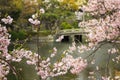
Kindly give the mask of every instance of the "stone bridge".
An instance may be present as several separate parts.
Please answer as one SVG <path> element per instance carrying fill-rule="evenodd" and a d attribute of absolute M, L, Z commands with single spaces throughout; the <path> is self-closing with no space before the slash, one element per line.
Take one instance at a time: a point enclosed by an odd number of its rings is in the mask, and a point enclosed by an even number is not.
<path fill-rule="evenodd" d="M 70 29 L 60 30 L 56 32 L 56 38 L 57 38 L 62 35 L 64 35 L 66 39 L 68 37 L 70 41 L 75 41 L 77 37 L 79 41 L 80 40 L 82 43 L 83 37 L 86 33 L 87 34 L 89 33 L 85 31 L 84 28 L 80 28 L 78 29 Z"/>
<path fill-rule="evenodd" d="M 32 38 L 33 41 L 37 41 L 38 38 L 39 42 L 52 42 L 56 41 L 56 40 L 59 36 L 64 35 L 63 43 L 64 42 L 72 42 L 77 40 L 81 42 L 85 41 L 84 40 L 84 35 L 89 33 L 84 31 L 86 30 L 82 29 L 84 28 L 81 28 L 77 29 L 70 29 L 60 30 L 56 32 L 56 34 L 43 37 L 38 36 L 40 37 L 35 36 L 33 37 Z"/>

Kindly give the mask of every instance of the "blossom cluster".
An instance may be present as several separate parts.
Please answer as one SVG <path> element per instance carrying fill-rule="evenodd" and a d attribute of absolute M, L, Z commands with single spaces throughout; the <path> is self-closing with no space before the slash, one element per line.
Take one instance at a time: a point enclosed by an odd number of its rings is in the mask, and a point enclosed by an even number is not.
<path fill-rule="evenodd" d="M 45 59 L 42 59 L 41 56 L 35 53 L 33 53 L 30 51 L 22 49 L 18 50 L 14 50 L 11 52 L 11 56 L 10 54 L 8 58 L 7 56 L 7 60 L 10 60 L 14 62 L 19 62 L 23 59 L 21 58 L 25 58 L 27 59 L 26 63 L 29 65 L 33 65 L 37 66 L 34 68 L 37 70 L 37 74 L 40 76 L 41 76 L 42 79 L 45 79 L 49 77 L 53 77 L 63 75 L 67 73 L 68 73 L 69 69 L 71 73 L 74 74 L 78 74 L 83 70 L 85 69 L 87 65 L 87 61 L 79 57 L 77 58 L 73 58 L 73 56 L 66 54 L 65 57 L 62 58 L 61 61 L 53 63 L 51 63 L 51 58 L 52 58 L 56 55 L 57 51 L 57 49 L 55 48 L 53 48 L 53 53 L 50 55 L 52 56 Z"/>
<path fill-rule="evenodd" d="M 77 75 L 78 74 L 87 67 L 87 61 L 79 57 L 77 58 L 73 58 L 73 56 L 68 54 L 64 54 L 66 55 L 58 62 L 58 61 L 54 63 L 51 63 L 51 58 L 52 58 L 54 57 L 49 57 L 45 59 L 42 60 L 40 57 L 40 61 L 37 62 L 39 62 L 35 69 L 39 72 L 36 73 L 41 76 L 42 79 L 47 79 L 49 77 L 53 77 L 63 75 L 69 72 L 69 70 L 72 74 L 76 74 Z M 52 49 L 54 50 L 53 53 L 51 55 L 55 54 L 53 55 L 55 56 L 57 49 L 55 48 Z M 34 64 L 37 65 L 37 64 L 38 63 Z"/>
<path fill-rule="evenodd" d="M 36 26 L 40 24 L 40 21 L 36 18 L 38 18 L 39 14 L 44 14 L 45 12 L 46 11 L 42 8 L 41 8 L 38 13 L 33 14 L 31 19 L 30 17 L 28 20 L 31 24 L 32 24 Z"/>
<path fill-rule="evenodd" d="M 68 56 L 64 58 L 63 61 L 67 63 L 65 64 L 71 68 L 70 71 L 72 74 L 78 74 L 83 70 L 85 69 L 87 65 L 87 61 L 86 60 L 81 58 L 81 57 L 76 58 L 72 58 L 74 57 L 70 55 L 66 55 Z M 69 62 L 68 63 L 68 61 L 69 61 Z"/>
<path fill-rule="evenodd" d="M 110 54 L 114 54 L 118 52 L 119 52 L 119 50 L 115 48 L 110 48 L 112 49 L 108 49 L 108 53 Z"/>
<path fill-rule="evenodd" d="M 7 29 L 1 25 L 0 26 L 0 79 L 2 80 L 6 80 L 6 75 L 8 74 L 10 69 L 7 63 L 3 60 L 1 59 L 8 55 L 8 49 L 7 49 L 9 44 L 10 44 L 9 34 L 7 33 Z"/>
<path fill-rule="evenodd" d="M 9 16 L 6 17 L 8 18 L 3 18 L 0 20 L 6 24 L 11 24 L 13 22 L 13 18 L 12 18 Z"/>
<path fill-rule="evenodd" d="M 37 19 L 29 18 L 28 20 L 31 24 L 35 25 L 39 25 L 40 23 L 41 22 Z"/>
<path fill-rule="evenodd" d="M 110 24 L 109 21 L 104 20 L 106 21 L 102 20 L 104 19 L 100 19 L 98 20 L 94 19 L 92 20 L 87 21 L 89 22 L 85 22 L 83 23 L 87 25 L 84 26 L 87 26 L 86 31 L 90 33 L 87 35 L 88 39 L 88 41 L 89 41 L 96 44 L 105 40 L 109 41 L 113 41 L 119 36 L 120 32 L 118 27 L 116 26 L 118 25 L 114 26 L 116 25 L 112 26 L 114 24 Z"/>
<path fill-rule="evenodd" d="M 10 43 L 10 41 L 9 36 L 11 36 L 7 33 L 7 29 L 3 26 L 0 24 L 0 50 L 2 54 L 2 55 L 6 56 L 4 55 L 8 54 L 8 49 L 7 51 L 8 46 Z"/>
<path fill-rule="evenodd" d="M 94 55 L 96 51 L 100 48 L 102 47 L 98 45 L 101 45 L 105 43 L 114 43 L 113 48 L 109 49 L 108 50 L 109 55 L 113 55 L 111 54 L 118 56 L 116 57 L 112 57 L 112 62 L 113 61 L 117 63 L 119 63 L 120 59 L 119 52 L 120 51 L 119 48 L 115 47 L 118 42 L 120 42 L 119 40 L 120 38 L 120 21 L 119 23 L 120 19 L 120 0 L 88 0 L 88 1 L 87 5 L 86 5 L 82 7 L 84 10 L 86 14 L 89 19 L 88 18 L 83 21 L 79 23 L 79 27 L 84 27 L 86 32 L 88 32 L 88 34 L 86 34 L 88 43 L 88 45 L 82 45 L 78 47 L 80 49 L 79 52 L 83 51 L 84 47 L 87 50 L 94 50 L 89 56 L 93 54 Z M 104 80 L 112 80 L 112 76 L 108 75 L 109 76 L 102 76 L 101 79 Z M 96 66 L 96 70 L 99 70 L 99 66 Z M 95 62 L 95 60 L 94 60 L 90 63 L 94 64 Z M 92 79 L 95 79 L 94 76 L 91 76 Z M 95 46 L 99 46 L 98 48 Z M 110 61 L 111 59 L 111 58 L 109 59 Z M 108 73 L 110 73 L 109 71 Z"/>
<path fill-rule="evenodd" d="M 120 4 L 119 6 L 120 2 L 119 0 L 89 0 L 86 7 L 85 5 L 84 7 L 85 11 L 90 12 L 91 12 L 92 15 L 100 14 L 104 14 L 109 11 L 118 10 L 120 9 Z"/>
<path fill-rule="evenodd" d="M 83 26 L 85 27 L 87 32 L 89 32 L 89 34 L 87 34 L 88 40 L 86 40 L 92 42 L 89 44 L 93 44 L 97 45 L 100 42 L 105 41 L 109 41 L 114 42 L 119 37 L 120 33 L 120 22 L 119 24 L 120 18 L 120 1 L 118 0 L 113 0 L 115 1 L 111 0 L 89 0 L 87 5 L 83 7 L 84 11 L 87 12 L 89 12 L 87 13 L 91 15 L 88 15 L 93 17 L 93 18 L 79 23 L 79 26 Z"/>
<path fill-rule="evenodd" d="M 71 53 L 74 53 L 72 52 L 76 50 L 76 43 L 74 42 L 73 41 L 72 46 L 69 46 L 69 50 L 67 50 Z"/>
<path fill-rule="evenodd" d="M 66 55 L 66 56 L 62 58 L 60 62 L 53 63 L 52 65 L 51 60 L 52 56 L 50 59 L 49 57 L 45 59 L 41 60 L 43 59 L 40 57 L 41 56 L 37 54 L 35 53 L 30 52 L 32 51 L 29 51 L 22 49 L 20 50 L 16 50 L 12 51 L 12 54 L 10 58 L 9 56 L 9 60 L 13 61 L 14 62 L 20 62 L 24 56 L 27 60 L 26 63 L 29 65 L 33 65 L 37 66 L 34 68 L 37 70 L 37 74 L 41 76 L 42 79 L 45 79 L 49 77 L 53 77 L 62 75 L 66 74 L 70 69 L 70 71 L 72 74 L 76 74 L 80 73 L 83 69 L 85 69 L 87 65 L 87 61 L 83 60 L 85 59 L 79 58 L 75 58 L 74 60 L 73 56 L 69 55 Z M 56 48 L 52 49 L 55 51 L 51 54 L 56 54 Z M 39 57 L 39 61 L 38 59 L 38 55 Z M 53 66 L 53 67 L 50 66 L 54 65 Z"/>
<path fill-rule="evenodd" d="M 57 53 L 57 48 L 55 47 L 54 46 L 53 51 L 50 56 L 51 58 L 55 56 Z"/>
<path fill-rule="evenodd" d="M 5 26 L 4 26 L 0 24 L 0 80 L 7 80 L 6 76 L 9 72 L 10 68 L 9 66 L 6 58 L 9 56 L 10 56 L 8 52 L 8 47 L 10 43 L 10 38 L 9 40 L 10 36 Z M 9 15 L 7 18 L 3 18 L 0 20 L 6 24 L 11 24 L 13 20 L 13 17 L 12 19 Z"/>
<path fill-rule="evenodd" d="M 2 60 L 0 60 L 0 80 L 7 80 L 6 76 L 9 72 L 10 68 L 6 62 Z"/>

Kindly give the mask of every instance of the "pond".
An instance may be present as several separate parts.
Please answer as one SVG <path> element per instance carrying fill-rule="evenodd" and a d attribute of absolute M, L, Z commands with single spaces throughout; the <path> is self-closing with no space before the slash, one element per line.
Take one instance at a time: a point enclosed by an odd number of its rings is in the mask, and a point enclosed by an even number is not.
<path fill-rule="evenodd" d="M 107 49 L 111 48 L 112 46 L 112 44 L 106 44 L 104 45 L 100 48 L 99 48 L 97 52 L 96 51 L 94 56 L 95 60 L 95 64 L 91 65 L 91 64 L 83 71 L 77 76 L 76 77 L 74 76 L 69 75 L 65 76 L 62 76 L 54 78 L 50 78 L 47 80 L 90 80 L 92 79 L 88 79 L 89 73 L 89 71 L 92 71 L 96 69 L 96 66 L 99 66 L 99 69 L 103 69 L 102 70 L 98 72 L 96 70 L 96 74 L 97 80 L 102 80 L 101 78 L 102 74 L 106 72 L 106 64 L 108 63 L 109 57 L 108 52 L 107 54 Z M 54 48 L 52 47 L 56 47 L 58 50 L 57 56 L 54 58 L 59 58 L 60 54 L 65 50 L 69 48 L 68 47 L 72 44 L 69 42 L 51 42 L 47 43 L 39 43 L 39 54 L 44 57 L 45 57 L 49 56 L 51 51 Z M 23 69 L 21 73 L 21 74 L 23 78 L 23 80 L 39 80 L 39 77 L 37 75 L 35 69 L 34 71 L 34 66 L 30 66 L 26 65 L 25 61 L 23 61 L 16 66 L 20 67 L 24 68 Z M 31 50 L 34 52 L 37 52 L 37 45 L 36 41 L 32 42 L 28 42 L 26 46 Z M 71 54 L 75 57 L 80 57 L 78 56 L 85 57 L 91 53 L 93 51 L 87 51 L 81 54 L 77 53 L 77 51 L 73 54 Z M 113 69 L 114 68 L 119 69 L 120 66 L 118 65 L 114 65 L 114 64 L 111 60 L 110 63 L 110 69 L 112 73 Z M 115 56 L 115 55 L 111 57 L 111 58 Z M 88 60 L 91 59 L 90 57 Z M 79 43 L 76 44 L 79 45 Z"/>

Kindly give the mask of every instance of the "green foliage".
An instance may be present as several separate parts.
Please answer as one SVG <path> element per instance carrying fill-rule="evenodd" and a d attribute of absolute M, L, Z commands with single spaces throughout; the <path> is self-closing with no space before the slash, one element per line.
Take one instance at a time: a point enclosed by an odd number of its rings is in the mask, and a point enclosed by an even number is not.
<path fill-rule="evenodd" d="M 63 4 L 62 6 L 61 3 L 56 0 L 50 0 L 50 2 L 46 2 L 46 3 L 42 1 L 40 3 L 40 8 L 44 8 L 45 9 L 45 13 L 40 15 L 40 18 L 39 18 L 41 22 L 42 27 L 44 27 L 44 29 L 48 30 L 52 31 L 51 32 L 56 30 L 58 26 L 59 28 L 60 26 L 63 22 L 69 22 L 67 23 L 75 22 L 73 20 L 74 16 L 73 18 L 74 13 L 74 9 L 63 8 Z M 68 28 L 70 28 L 69 26 Z"/>
<path fill-rule="evenodd" d="M 63 29 L 71 29 L 72 28 L 71 24 L 70 24 L 67 22 L 62 22 L 60 26 L 62 30 Z"/>
<path fill-rule="evenodd" d="M 18 7 L 17 8 L 17 9 L 22 10 L 23 8 L 23 1 L 19 0 L 13 0 L 13 2 L 12 2 L 14 6 Z"/>
<path fill-rule="evenodd" d="M 46 13 L 41 15 L 40 17 L 41 21 L 49 21 L 51 23 L 55 21 L 58 17 L 58 15 L 54 13 L 53 13 L 49 12 L 51 13 Z"/>
<path fill-rule="evenodd" d="M 24 30 L 20 30 L 18 31 L 12 31 L 10 32 L 11 36 L 11 40 L 14 41 L 18 39 L 19 40 L 23 40 L 27 38 L 28 37 L 26 31 Z"/>
<path fill-rule="evenodd" d="M 76 21 L 75 20 L 72 24 L 72 25 L 74 28 L 78 28 L 78 22 Z"/>

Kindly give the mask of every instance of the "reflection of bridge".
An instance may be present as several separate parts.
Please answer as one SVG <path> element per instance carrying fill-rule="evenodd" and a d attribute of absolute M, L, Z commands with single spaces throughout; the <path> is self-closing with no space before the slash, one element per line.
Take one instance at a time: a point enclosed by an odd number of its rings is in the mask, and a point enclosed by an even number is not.
<path fill-rule="evenodd" d="M 82 42 L 82 35 L 88 34 L 89 33 L 85 31 L 84 28 L 81 28 L 77 29 L 69 29 L 61 30 L 57 31 L 56 36 L 56 37 L 60 37 L 58 36 L 63 35 L 67 38 L 68 36 L 69 40 L 74 41 L 76 40 L 74 39 L 78 38 L 80 41 L 80 38 Z"/>

